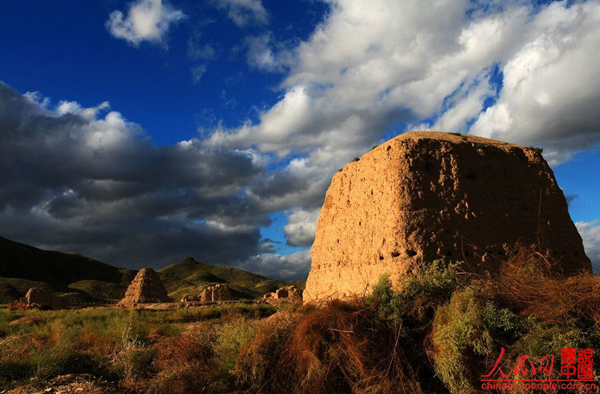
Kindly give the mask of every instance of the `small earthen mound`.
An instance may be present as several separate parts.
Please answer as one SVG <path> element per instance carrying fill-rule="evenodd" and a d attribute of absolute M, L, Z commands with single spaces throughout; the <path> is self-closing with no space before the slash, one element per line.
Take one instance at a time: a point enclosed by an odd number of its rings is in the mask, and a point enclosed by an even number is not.
<path fill-rule="evenodd" d="M 198 296 L 184 295 L 181 300 L 182 303 L 195 302 L 200 302 L 205 303 L 210 302 L 227 301 L 232 299 L 232 295 L 231 290 L 228 284 L 217 284 L 204 289 Z"/>
<path fill-rule="evenodd" d="M 49 291 L 39 288 L 30 288 L 26 294 L 27 303 L 32 307 L 47 308 L 47 309 L 58 310 L 62 309 L 67 308 L 69 304 L 67 300 L 57 296 L 53 293 Z"/>
<path fill-rule="evenodd" d="M 549 167 L 539 150 L 469 135 L 455 135 L 437 132 L 408 132 L 382 144 L 334 175 L 321 210 L 315 239 L 312 249 L 312 264 L 304 295 L 305 300 L 311 301 L 366 294 L 384 273 L 390 275 L 395 286 L 408 275 L 413 275 L 435 260 L 464 261 L 467 269 L 480 272 L 497 269 L 515 245 L 539 244 L 540 249 L 560 262 L 560 268 L 564 274 L 574 274 L 582 271 L 591 272 L 591 263 L 585 254 L 581 238 L 569 215 L 566 200 Z"/>
<path fill-rule="evenodd" d="M 201 302 L 209 302 L 224 301 L 231 300 L 232 296 L 230 287 L 226 284 L 216 284 L 218 285 L 211 286 L 206 289 L 200 294 L 199 298 Z"/>
<path fill-rule="evenodd" d="M 263 296 L 263 300 L 268 302 L 272 300 L 277 300 L 293 302 L 294 301 L 301 301 L 303 292 L 302 290 L 295 287 L 294 285 L 289 286 L 277 289 L 275 292 L 266 294 Z"/>
<path fill-rule="evenodd" d="M 166 290 L 158 274 L 151 268 L 145 268 L 140 270 L 132 282 L 129 286 L 123 299 L 119 302 L 118 306 L 133 306 L 137 304 L 171 302 Z"/>

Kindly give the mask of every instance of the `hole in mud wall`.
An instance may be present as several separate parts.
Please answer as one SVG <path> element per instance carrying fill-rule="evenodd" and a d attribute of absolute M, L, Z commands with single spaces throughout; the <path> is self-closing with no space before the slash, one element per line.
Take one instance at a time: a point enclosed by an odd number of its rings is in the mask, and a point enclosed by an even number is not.
<path fill-rule="evenodd" d="M 384 256 L 380 254 L 379 256 L 379 260 L 384 260 Z"/>
<path fill-rule="evenodd" d="M 395 250 L 391 252 L 391 256 L 394 257 L 398 257 L 400 254 L 401 253 Z"/>
<path fill-rule="evenodd" d="M 386 150 L 388 151 L 391 150 L 391 146 L 388 146 Z"/>
<path fill-rule="evenodd" d="M 407 250 L 406 253 L 409 257 L 413 257 L 413 256 L 417 255 L 417 252 L 416 252 L 412 250 Z"/>

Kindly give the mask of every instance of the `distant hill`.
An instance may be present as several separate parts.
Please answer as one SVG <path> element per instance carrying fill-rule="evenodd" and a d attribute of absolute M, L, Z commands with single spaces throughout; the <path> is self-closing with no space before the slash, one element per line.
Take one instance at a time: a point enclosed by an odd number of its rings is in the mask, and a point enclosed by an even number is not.
<path fill-rule="evenodd" d="M 11 302 L 22 296 L 32 287 L 39 287 L 56 292 L 67 297 L 74 303 L 100 301 L 115 301 L 120 299 L 138 271 L 112 266 L 74 253 L 47 251 L 19 243 L 0 237 L 0 303 Z M 275 280 L 236 268 L 198 263 L 190 256 L 181 262 L 170 265 L 158 271 L 171 298 L 178 300 L 184 295 L 196 295 L 211 284 L 220 283 L 228 283 L 232 289 L 234 298 L 256 298 L 285 286 L 294 285 L 303 289 L 306 281 L 285 281 Z"/>
<path fill-rule="evenodd" d="M 184 295 L 196 295 L 211 284 L 220 283 L 228 283 L 233 290 L 233 298 L 256 298 L 285 286 L 294 285 L 299 288 L 304 288 L 306 281 L 289 281 L 275 280 L 240 269 L 231 267 L 210 265 L 196 262 L 193 258 L 189 257 L 184 260 L 166 267 L 158 271 L 171 298 L 178 300 Z"/>
<path fill-rule="evenodd" d="M 0 302 L 7 303 L 23 295 L 31 287 L 40 287 L 57 292 L 66 294 L 74 301 L 84 301 L 115 300 L 120 298 L 135 275 L 136 271 L 112 266 L 74 253 L 47 251 L 19 243 L 0 237 Z"/>

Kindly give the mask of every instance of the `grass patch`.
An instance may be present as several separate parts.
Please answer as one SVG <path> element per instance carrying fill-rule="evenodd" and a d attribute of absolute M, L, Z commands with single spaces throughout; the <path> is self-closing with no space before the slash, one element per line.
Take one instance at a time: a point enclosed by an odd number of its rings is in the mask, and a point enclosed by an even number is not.
<path fill-rule="evenodd" d="M 523 249 L 495 271 L 485 275 L 464 272 L 459 264 L 435 261 L 397 285 L 402 290 L 396 292 L 389 277 L 383 277 L 368 297 L 343 301 L 335 300 L 320 306 L 283 306 L 236 304 L 193 309 L 151 310 L 97 309 L 93 310 L 0 312 L 0 389 L 11 388 L 33 380 L 51 379 L 57 375 L 86 372 L 116 382 L 122 392 L 135 393 L 307 393 L 476 393 L 480 391 L 480 377 L 490 371 L 502 353 L 501 369 L 511 373 L 518 358 L 528 354 L 533 361 L 551 354 L 556 359 L 552 379 L 560 379 L 560 352 L 563 347 L 600 349 L 600 279 L 587 274 L 565 277 L 549 258 L 532 249 Z M 30 317 L 38 324 L 9 325 L 12 320 Z M 600 372 L 595 362 L 594 379 L 600 378 Z"/>

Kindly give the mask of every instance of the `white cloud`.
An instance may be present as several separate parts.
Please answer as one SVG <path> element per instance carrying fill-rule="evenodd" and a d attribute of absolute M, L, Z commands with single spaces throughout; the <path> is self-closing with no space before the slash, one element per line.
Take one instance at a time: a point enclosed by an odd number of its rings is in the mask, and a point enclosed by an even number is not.
<path fill-rule="evenodd" d="M 473 132 L 484 136 L 527 144 L 539 144 L 545 147 L 545 156 L 555 162 L 567 160 L 573 152 L 589 148 L 600 142 L 600 110 L 597 105 L 600 100 L 600 79 L 597 74 L 600 69 L 600 54 L 597 49 L 600 45 L 600 2 L 589 2 L 566 8 L 564 3 L 554 3 L 539 13 L 527 26 L 524 39 L 517 43 L 515 52 L 506 59 L 504 67 L 504 88 L 496 104 L 485 111 L 473 126 Z"/>
<path fill-rule="evenodd" d="M 190 70 L 192 75 L 192 79 L 194 84 L 198 84 L 203 76 L 207 70 L 206 66 L 201 64 L 193 67 Z"/>
<path fill-rule="evenodd" d="M 261 0 L 215 0 L 215 3 L 218 8 L 227 10 L 229 18 L 238 26 L 241 27 L 252 24 L 259 25 L 266 25 L 269 21 L 269 15 L 262 3 Z"/>
<path fill-rule="evenodd" d="M 592 262 L 593 268 L 596 273 L 600 272 L 600 221 L 596 220 L 589 222 L 577 222 L 576 226 L 583 240 L 585 251 Z"/>
<path fill-rule="evenodd" d="M 192 59 L 199 59 L 210 60 L 215 57 L 215 50 L 211 44 L 207 43 L 203 45 L 201 43 L 202 34 L 196 30 L 187 41 L 187 56 Z"/>
<path fill-rule="evenodd" d="M 378 143 L 394 124 L 405 122 L 409 129 L 424 128 L 471 132 L 512 142 L 545 147 L 544 155 L 554 163 L 567 159 L 571 152 L 592 147 L 600 141 L 600 51 L 600 1 L 568 4 L 565 0 L 545 6 L 522 0 L 508 2 L 457 0 L 430 1 L 362 0 L 329 0 L 331 11 L 325 21 L 317 27 L 309 39 L 289 50 L 289 74 L 281 86 L 282 96 L 278 102 L 260 114 L 260 120 L 234 129 L 217 128 L 205 142 L 209 146 L 258 150 L 282 161 L 291 153 L 297 156 L 278 171 L 265 176 L 250 189 L 265 210 L 313 210 L 321 204 L 333 173 L 354 157 L 359 156 Z M 251 40 L 247 60 L 256 68 L 277 70 L 280 64 L 272 35 Z M 503 77 L 503 89 L 498 89 L 497 84 Z M 289 185 L 284 193 L 280 185 Z"/>
<path fill-rule="evenodd" d="M 286 235 L 288 244 L 292 246 L 311 246 L 314 240 L 317 227 L 317 222 L 319 217 L 320 209 L 308 211 L 300 209 L 295 210 L 287 217 L 288 223 L 284 228 Z"/>
<path fill-rule="evenodd" d="M 127 17 L 125 19 L 122 12 L 117 10 L 110 14 L 109 19 L 106 23 L 106 27 L 114 37 L 124 39 L 134 46 L 138 46 L 142 41 L 146 41 L 154 43 L 162 43 L 168 31 L 171 24 L 185 18 L 184 12 L 175 9 L 167 3 L 163 4 L 162 0 L 138 0 L 130 5 Z"/>
<path fill-rule="evenodd" d="M 247 37 L 246 42 L 248 49 L 246 57 L 248 64 L 252 67 L 261 70 L 271 72 L 282 72 L 287 71 L 294 61 L 292 52 L 283 44 L 273 39 L 272 34 L 268 33 L 258 37 Z"/>

